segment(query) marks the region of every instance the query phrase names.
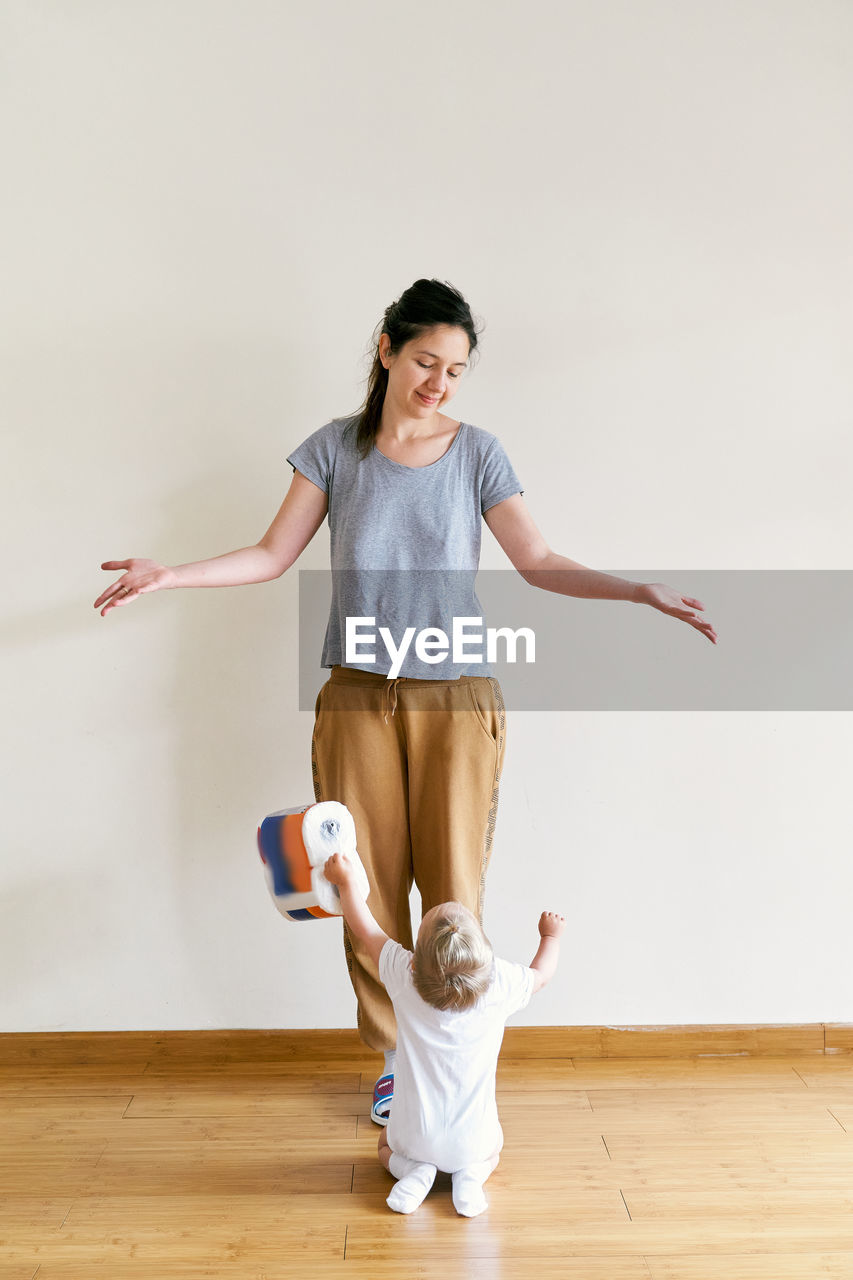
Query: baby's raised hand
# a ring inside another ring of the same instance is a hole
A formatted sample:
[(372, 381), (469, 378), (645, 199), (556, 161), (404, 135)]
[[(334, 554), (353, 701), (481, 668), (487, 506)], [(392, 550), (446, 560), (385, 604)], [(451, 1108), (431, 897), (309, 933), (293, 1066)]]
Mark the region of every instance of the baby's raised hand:
[(347, 884), (354, 875), (354, 871), (350, 861), (343, 853), (335, 853), (325, 861), (323, 874), (329, 883), (340, 886)]
[(540, 936), (545, 937), (550, 936), (555, 937), (559, 937), (565, 927), (566, 922), (564, 916), (554, 912), (545, 911), (541, 914), (538, 926)]

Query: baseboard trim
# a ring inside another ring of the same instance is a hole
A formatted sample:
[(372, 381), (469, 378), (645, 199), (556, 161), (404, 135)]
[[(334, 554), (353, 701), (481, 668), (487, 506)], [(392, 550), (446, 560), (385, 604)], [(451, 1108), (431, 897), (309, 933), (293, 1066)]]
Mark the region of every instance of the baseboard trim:
[[(0, 1033), (0, 1066), (37, 1066), (103, 1064), (111, 1062), (142, 1066), (152, 1063), (271, 1063), (279, 1061), (365, 1058), (372, 1065), (376, 1055), (360, 1042), (355, 1029), (277, 1030), (204, 1030), (74, 1032), (42, 1033)], [(853, 1052), (853, 1024), (818, 1024), (809, 1024), (529, 1027), (511, 1027), (506, 1030), (502, 1053), (505, 1058), (680, 1058), (714, 1056), (799, 1056)]]

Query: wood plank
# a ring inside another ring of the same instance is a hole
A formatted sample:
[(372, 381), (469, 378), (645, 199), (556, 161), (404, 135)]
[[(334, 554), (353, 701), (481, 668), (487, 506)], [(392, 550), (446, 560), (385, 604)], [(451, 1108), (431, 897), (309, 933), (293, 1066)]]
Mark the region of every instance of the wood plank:
[(822, 1217), (838, 1222), (853, 1211), (853, 1190), (830, 1188), (747, 1188), (740, 1186), (707, 1191), (696, 1188), (685, 1190), (644, 1190), (622, 1191), (633, 1222), (654, 1219), (665, 1219), (668, 1225), (680, 1219), (701, 1218), (709, 1222), (716, 1219), (728, 1222), (734, 1219), (760, 1219), (769, 1225), (777, 1219), (785, 1219), (789, 1224), (799, 1220), (809, 1224), (817, 1223)]
[(347, 1259), (396, 1259), (403, 1267), (413, 1252), (435, 1260), (444, 1259), (449, 1267), (463, 1249), (465, 1255), (534, 1260), (537, 1272), (540, 1259), (618, 1256), (730, 1254), (833, 1253), (853, 1251), (853, 1225), (844, 1213), (791, 1223), (782, 1214), (777, 1218), (685, 1218), (672, 1221), (620, 1221), (563, 1213), (558, 1201), (521, 1207), (487, 1191), (490, 1207), (481, 1217), (465, 1221), (456, 1217), (449, 1198), (429, 1200), (401, 1223), (378, 1218), (373, 1222), (352, 1222), (347, 1234)]
[(251, 1142), (210, 1144), (203, 1142), (183, 1145), (179, 1152), (166, 1152), (160, 1147), (151, 1148), (111, 1144), (97, 1163), (80, 1179), (80, 1194), (88, 1197), (139, 1196), (185, 1196), (191, 1191), (194, 1197), (263, 1196), (298, 1196), (302, 1194), (350, 1194), (353, 1182), (353, 1163), (342, 1150), (338, 1158), (317, 1158), (310, 1147), (307, 1153), (291, 1150), (279, 1152), (271, 1141), (261, 1147)]
[[(641, 1110), (648, 1115), (690, 1111), (711, 1116), (720, 1113), (738, 1117), (743, 1120), (766, 1116), (801, 1115), (808, 1117), (826, 1108), (827, 1099), (839, 1097), (838, 1091), (798, 1087), (779, 1089), (765, 1087), (735, 1089), (698, 1086), (689, 1090), (663, 1087), (653, 1090), (645, 1090), (600, 1088), (584, 1091), (583, 1096), (589, 1099), (590, 1108), (597, 1117), (612, 1117)], [(513, 1098), (513, 1094), (506, 1092), (502, 1097)]]
[(774, 1253), (769, 1255), (726, 1255), (718, 1257), (699, 1256), (657, 1257), (648, 1255), (645, 1259), (650, 1280), (834, 1280), (849, 1280), (853, 1275), (853, 1253), (811, 1253), (789, 1254)]
[(49, 1196), (10, 1192), (0, 1198), (0, 1238), (20, 1227), (25, 1230), (40, 1231), (47, 1231), (59, 1228), (69, 1212), (72, 1202), (72, 1196)]
[(509, 1057), (571, 1057), (577, 1059), (652, 1057), (685, 1058), (700, 1054), (725, 1055), (745, 1054), (774, 1056), (816, 1054), (824, 1054), (825, 1033), (823, 1024), (718, 1024), (709, 1025), (507, 1028), (504, 1039), (504, 1050)]
[(97, 1144), (86, 1138), (63, 1142), (49, 1141), (35, 1142), (31, 1137), (14, 1141), (5, 1136), (0, 1148), (0, 1198), (11, 1196), (71, 1197), (81, 1192), (98, 1165), (105, 1143)]
[[(447, 1262), (409, 1256), (403, 1270), (397, 1261), (347, 1259), (332, 1262), (313, 1257), (304, 1275), (309, 1280), (402, 1280), (448, 1280)], [(535, 1280), (649, 1280), (649, 1271), (642, 1257), (621, 1257), (536, 1260)], [(157, 1280), (210, 1280), (221, 1277), (236, 1280), (301, 1280), (292, 1263), (268, 1261), (256, 1266), (244, 1260), (233, 1262), (226, 1259), (218, 1262), (215, 1271), (205, 1264), (158, 1263)], [(458, 1256), (452, 1266), (452, 1280), (532, 1280), (528, 1260)], [(139, 1276), (146, 1273), (136, 1261), (124, 1266), (114, 1261), (104, 1265), (94, 1261), (86, 1267), (86, 1280), (139, 1280)], [(76, 1264), (50, 1261), (42, 1264), (36, 1280), (82, 1280)]]
[(4, 1123), (17, 1120), (41, 1126), (51, 1125), (61, 1120), (65, 1124), (84, 1124), (91, 1121), (119, 1121), (132, 1100), (132, 1094), (127, 1094), (103, 1097), (97, 1094), (85, 1095), (66, 1095), (59, 1098), (30, 1098), (25, 1095), (14, 1095), (3, 1100), (2, 1109)]
[(0, 1280), (35, 1280), (37, 1273), (29, 1263), (14, 1263), (4, 1264), (0, 1257)]
[(589, 1092), (593, 1117), (606, 1136), (621, 1132), (670, 1132), (684, 1130), (693, 1133), (709, 1130), (718, 1132), (747, 1130), (754, 1135), (768, 1131), (778, 1133), (799, 1130), (810, 1132), (831, 1132), (839, 1126), (821, 1099), (808, 1090), (722, 1090), (696, 1089), (689, 1091), (660, 1089), (655, 1091), (599, 1090)]
[[(358, 1061), (366, 1072), (381, 1064), (381, 1056), (364, 1047), (353, 1029), (271, 1030), (198, 1030), (182, 1031), (134, 1031), (34, 1033), (0, 1033), (0, 1065), (97, 1064), (145, 1068), (157, 1063), (188, 1061), (225, 1065), (232, 1062), (275, 1063), (293, 1061)], [(830, 1034), (830, 1052), (853, 1052), (853, 1024), (718, 1024), (706, 1025), (563, 1027), (508, 1027), (503, 1044), (508, 1057), (562, 1058), (687, 1057), (698, 1055), (823, 1055)]]
[(24, 1095), (34, 1097), (69, 1094), (85, 1095), (93, 1093), (106, 1096), (162, 1089), (174, 1080), (182, 1090), (213, 1084), (218, 1088), (237, 1090), (249, 1088), (283, 1089), (290, 1093), (316, 1093), (319, 1086), (325, 1092), (360, 1092), (362, 1079), (370, 1075), (370, 1092), (373, 1087), (373, 1075), (356, 1070), (344, 1061), (325, 1063), (316, 1062), (256, 1063), (231, 1062), (219, 1065), (185, 1062), (175, 1063), (152, 1063), (142, 1068), (127, 1070), (113, 1064), (102, 1065), (76, 1064), (29, 1067), (13, 1066), (0, 1067), (0, 1098)]
[(790, 1058), (792, 1068), (808, 1087), (820, 1087), (830, 1082), (844, 1083), (853, 1080), (853, 1056), (838, 1055), (804, 1059)]
[(310, 1096), (305, 1096), (301, 1090), (295, 1093), (279, 1088), (272, 1090), (256, 1086), (253, 1090), (218, 1088), (208, 1085), (177, 1091), (141, 1090), (128, 1102), (126, 1117), (133, 1120), (172, 1115), (199, 1116), (220, 1116), (239, 1115), (276, 1117), (280, 1120), (307, 1120), (316, 1126), (316, 1122), (352, 1117), (369, 1112), (369, 1105), (361, 1092), (328, 1092), (316, 1088)]
[[(181, 1196), (115, 1196), (76, 1199), (61, 1231), (45, 1235), (29, 1231), (16, 1232), (14, 1241), (6, 1239), (3, 1262), (17, 1262), (31, 1258), (36, 1265), (49, 1260), (77, 1263), (80, 1277), (87, 1275), (90, 1260), (120, 1265), (132, 1260), (156, 1276), (161, 1263), (206, 1261), (215, 1274), (220, 1261), (241, 1262), (250, 1256), (255, 1265), (288, 1260), (295, 1271), (316, 1259), (343, 1260), (346, 1230), (341, 1201), (350, 1205), (353, 1198), (331, 1195), (285, 1198), (278, 1195), (196, 1196), (191, 1193)], [(318, 1215), (319, 1200), (329, 1212)]]
[(828, 1060), (822, 1057), (810, 1058), (729, 1057), (728, 1056), (683, 1059), (649, 1058), (573, 1059), (574, 1071), (571, 1077), (572, 1087), (591, 1089), (611, 1087), (646, 1088), (652, 1089), (682, 1087), (690, 1089), (703, 1085), (723, 1088), (760, 1087), (765, 1084), (775, 1088), (801, 1088), (806, 1083), (798, 1066), (814, 1062), (816, 1071), (820, 1071)]
[(293, 1061), (361, 1061), (365, 1069), (373, 1062), (381, 1063), (381, 1057), (362, 1044), (355, 1030), (215, 1030), (201, 1029), (186, 1031), (134, 1031), (34, 1033), (0, 1033), (0, 1065), (72, 1064), (101, 1065), (112, 1064), (128, 1067), (144, 1067), (148, 1064), (187, 1061), (221, 1065), (231, 1062), (271, 1063)]

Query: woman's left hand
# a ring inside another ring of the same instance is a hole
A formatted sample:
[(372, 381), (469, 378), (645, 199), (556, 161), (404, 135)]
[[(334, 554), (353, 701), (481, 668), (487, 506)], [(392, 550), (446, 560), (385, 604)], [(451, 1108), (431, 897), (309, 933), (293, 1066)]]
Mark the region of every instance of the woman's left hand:
[(712, 643), (717, 644), (717, 635), (710, 621), (700, 616), (698, 611), (704, 610), (705, 606), (698, 599), (684, 595), (663, 583), (646, 583), (639, 588), (637, 596), (638, 602), (648, 604), (662, 612), (670, 615), (688, 623), (707, 636)]

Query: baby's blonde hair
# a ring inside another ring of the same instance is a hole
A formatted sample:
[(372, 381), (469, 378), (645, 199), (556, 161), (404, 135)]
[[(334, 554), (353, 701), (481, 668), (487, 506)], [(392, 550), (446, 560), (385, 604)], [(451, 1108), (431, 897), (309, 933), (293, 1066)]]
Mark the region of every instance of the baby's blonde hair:
[(414, 985), (423, 1001), (440, 1010), (463, 1011), (473, 1006), (491, 983), (493, 967), (493, 954), (491, 946), (473, 915), (457, 904), (448, 904), (447, 911), (439, 911), (425, 937), (419, 936), (415, 948), (412, 968)]

